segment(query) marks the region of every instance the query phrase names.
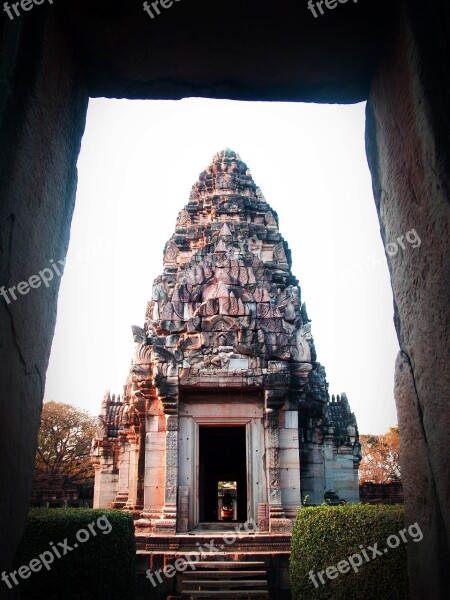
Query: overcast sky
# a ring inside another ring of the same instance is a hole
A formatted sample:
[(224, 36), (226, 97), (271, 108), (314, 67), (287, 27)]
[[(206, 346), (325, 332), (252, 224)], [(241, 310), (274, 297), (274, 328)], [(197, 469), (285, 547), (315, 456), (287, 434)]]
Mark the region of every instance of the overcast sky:
[(325, 366), (331, 393), (346, 392), (362, 433), (381, 433), (397, 423), (393, 391), (394, 364), (398, 346), (393, 325), (392, 293), (380, 234), (364, 147), (364, 104), (350, 106), (239, 102), (190, 99), (176, 102), (91, 99), (79, 162), (79, 182), (66, 271), (61, 282), (56, 330), (47, 378), (45, 398), (73, 404), (98, 414), (105, 389), (122, 394), (134, 348), (130, 325), (143, 325), (146, 305), (151, 296), (152, 281), (162, 270), (163, 245), (173, 233), (177, 215), (188, 201), (190, 188), (218, 150), (229, 147), (238, 153), (251, 170), (254, 180), (279, 216), (280, 230), (292, 250), (293, 272), (299, 281), (310, 319), (319, 362)]

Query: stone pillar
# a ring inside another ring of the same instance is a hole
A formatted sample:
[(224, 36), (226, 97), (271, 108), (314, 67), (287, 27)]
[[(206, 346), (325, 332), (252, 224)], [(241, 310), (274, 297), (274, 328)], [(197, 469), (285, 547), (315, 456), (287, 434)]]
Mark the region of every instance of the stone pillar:
[(353, 461), (353, 465), (354, 485), (355, 495), (354, 502), (357, 503), (360, 501), (359, 484), (359, 467), (361, 460), (359, 456), (354, 456)]
[[(401, 463), (405, 505), (405, 526), (417, 522), (423, 533), (423, 541), (407, 546), (411, 596), (415, 600), (437, 600), (450, 595), (450, 461), (448, 449), (450, 444), (449, 389), (449, 311), (450, 267), (448, 245), (450, 151), (448, 141), (450, 133), (448, 110), (450, 103), (448, 39), (449, 21), (442, 11), (445, 4), (437, 0), (401, 2), (403, 9), (390, 45), (373, 76), (367, 107), (366, 143), (368, 160), (372, 176), (375, 201), (384, 245), (392, 244), (386, 252), (394, 299), (394, 319), (401, 351), (396, 362), (395, 390), (401, 445)], [(408, 232), (411, 243), (401, 247)], [(393, 256), (393, 243), (399, 251)]]
[(129, 491), (128, 500), (125, 506), (125, 509), (130, 511), (133, 515), (137, 516), (143, 509), (142, 499), (140, 497), (139, 490), (141, 478), (140, 477), (140, 458), (141, 444), (139, 426), (135, 426), (125, 431), (130, 445), (129, 456)]
[[(324, 459), (324, 483), (325, 491), (334, 490), (335, 484), (334, 470), (336, 462), (335, 459), (334, 432), (334, 427), (328, 427), (327, 432), (324, 437), (323, 447)], [(322, 496), (322, 502), (324, 499)]]
[(268, 475), (268, 483), (269, 515), (271, 518), (277, 515), (283, 516), (281, 504), (280, 474), (278, 448), (279, 446), (278, 423), (278, 412), (270, 414), (267, 418), (267, 447), (268, 461), (267, 465)]
[(155, 523), (155, 533), (159, 534), (174, 535), (176, 532), (177, 516), (177, 496), (178, 474), (178, 430), (179, 428), (178, 415), (166, 415), (165, 476), (164, 507), (161, 519)]
[(355, 478), (354, 461), (353, 448), (348, 445), (340, 445), (336, 450), (335, 458), (334, 477), (334, 483), (335, 489), (340, 498), (350, 503), (358, 502), (358, 485), (355, 486)]
[(279, 431), (279, 453), (280, 475), (281, 501), (286, 515), (290, 518), (295, 519), (301, 506), (300, 460), (299, 443), (298, 414), (298, 410), (287, 410), (282, 413), (284, 417), (284, 422), (283, 426)]
[[(267, 464), (268, 498), (269, 502), (269, 525), (271, 533), (283, 533), (291, 531), (292, 527), (292, 523), (290, 519), (286, 519), (281, 500), (280, 474), (279, 451), (279, 411), (273, 411), (268, 414), (266, 420), (266, 450), (268, 459)], [(271, 408), (266, 410), (272, 411)]]
[(279, 438), (280, 416), (280, 411), (286, 402), (290, 376), (284, 361), (270, 361), (268, 367), (268, 373), (266, 377), (265, 401), (266, 421), (265, 425), (266, 431), (267, 476), (269, 511), (269, 519), (270, 533), (284, 533), (292, 530), (292, 521), (286, 517), (282, 504), (280, 478), (280, 459), (279, 454), (280, 442)]
[(119, 476), (114, 470), (114, 454), (112, 449), (108, 443), (101, 442), (97, 450), (97, 454), (93, 460), (93, 464), (95, 472), (95, 482), (94, 489), (93, 508), (109, 508), (115, 498), (117, 493)]
[(95, 509), (102, 508), (100, 504), (101, 477), (101, 464), (94, 464), (94, 471), (95, 474), (94, 479), (94, 484), (93, 507)]
[(300, 457), (301, 479), (301, 489), (303, 501), (306, 499), (306, 505), (314, 504), (318, 505), (323, 502), (324, 486), (324, 455), (322, 446), (315, 442), (313, 443), (301, 443)]
[(148, 416), (149, 428), (146, 435), (144, 492), (144, 511), (160, 516), (164, 503), (165, 473), (165, 447), (166, 449), (165, 415)]
[(144, 487), (144, 509), (139, 520), (135, 524), (136, 528), (142, 533), (152, 533), (156, 522), (161, 518), (164, 504), (165, 474), (166, 434), (166, 420), (165, 415), (148, 415), (146, 421), (145, 452)]
[(130, 457), (130, 447), (125, 438), (120, 448), (120, 455), (118, 461), (118, 469), (119, 473), (118, 490), (115, 500), (112, 504), (112, 508), (123, 508), (129, 499), (129, 487)]
[[(13, 22), (3, 15), (1, 28), (0, 139), (0, 286), (11, 287), (49, 266), (49, 259), (63, 260), (66, 256), (75, 197), (77, 174), (76, 165), (84, 128), (89, 92), (84, 83), (85, 72), (78, 64), (80, 54), (73, 46), (73, 38), (58, 21), (58, 11), (41, 7), (29, 18), (17, 17)], [(41, 288), (16, 301), (0, 299), (0, 336), (1, 340), (0, 385), (4, 399), (0, 404), (0, 421), (3, 429), (0, 438), (0, 479), (2, 486), (0, 505), (0, 572), (11, 570), (13, 557), (23, 533), (30, 502), (38, 431), (48, 363), (57, 313), (57, 299), (61, 278), (55, 276), (48, 288)]]
[(265, 445), (264, 435), (265, 437), (264, 422), (262, 418), (254, 418), (247, 426), (247, 433), (248, 455), (251, 483), (251, 493), (249, 496), (251, 500), (248, 518), (257, 520), (261, 517), (264, 522), (263, 526), (265, 531), (268, 531), (269, 524), (268, 515), (268, 495), (267, 474), (263, 460)]

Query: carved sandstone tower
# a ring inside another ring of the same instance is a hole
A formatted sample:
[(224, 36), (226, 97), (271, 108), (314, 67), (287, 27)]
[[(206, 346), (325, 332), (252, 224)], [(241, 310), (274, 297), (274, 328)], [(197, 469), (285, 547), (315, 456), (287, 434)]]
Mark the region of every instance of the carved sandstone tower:
[(296, 277), (292, 276), (290, 252), (278, 229), (278, 219), (237, 154), (228, 149), (217, 154), (193, 187), (188, 205), (179, 213), (174, 233), (164, 249), (163, 273), (154, 281), (153, 298), (148, 304), (144, 328), (132, 327), (137, 348), (122, 399), (106, 395), (92, 452), (96, 473), (94, 506), (118, 506), (134, 512), (138, 529), (147, 534), (172, 534), (192, 530), (201, 523), (222, 520), (224, 484), (233, 491), (233, 520), (255, 519), (261, 531), (287, 532), (306, 495), (311, 503), (323, 503), (325, 493), (352, 502), (358, 500), (359, 443), (356, 423), (345, 394), (330, 401), (324, 368), (317, 362), (311, 328)]

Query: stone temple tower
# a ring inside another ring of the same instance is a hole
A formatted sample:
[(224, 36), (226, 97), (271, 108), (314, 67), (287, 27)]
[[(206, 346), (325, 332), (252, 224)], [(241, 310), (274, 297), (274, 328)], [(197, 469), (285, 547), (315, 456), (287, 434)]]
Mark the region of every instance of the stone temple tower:
[(225, 520), (244, 521), (254, 519), (260, 532), (288, 533), (301, 503), (320, 504), (326, 499), (358, 502), (357, 472), (360, 459), (357, 425), (345, 394), (330, 399), (324, 369), (317, 360), (310, 324), (297, 280), (291, 272), (290, 251), (278, 228), (278, 217), (255, 184), (246, 165), (235, 152), (228, 149), (217, 154), (192, 189), (189, 202), (179, 214), (174, 233), (164, 248), (163, 271), (155, 280), (143, 327), (133, 327), (136, 349), (122, 398), (106, 393), (91, 453), (96, 472), (94, 507), (122, 507), (135, 515), (137, 531), (150, 536), (192, 531), (203, 524)]

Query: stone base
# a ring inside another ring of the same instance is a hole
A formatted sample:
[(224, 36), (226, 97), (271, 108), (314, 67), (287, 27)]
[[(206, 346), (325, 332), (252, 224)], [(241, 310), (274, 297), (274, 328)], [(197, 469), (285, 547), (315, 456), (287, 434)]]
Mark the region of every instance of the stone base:
[(152, 534), (154, 529), (154, 527), (153, 523), (150, 519), (144, 518), (139, 518), (135, 523), (136, 532), (138, 533), (147, 534)]
[(154, 528), (153, 526), (153, 531), (154, 535), (160, 535), (164, 536), (171, 535), (176, 535), (176, 519), (164, 519), (164, 518), (153, 522)]
[(290, 534), (293, 529), (293, 520), (286, 518), (270, 518), (270, 533), (277, 534)]
[(121, 509), (125, 507), (128, 501), (128, 492), (125, 492), (121, 491), (123, 492), (118, 492), (118, 493), (114, 501), (110, 504), (111, 508), (117, 509)]
[(129, 512), (132, 516), (134, 521), (137, 521), (141, 516), (143, 510), (143, 506), (141, 505), (128, 505), (130, 506), (125, 505), (122, 510)]
[(302, 505), (298, 505), (298, 506), (286, 508), (286, 506), (284, 510), (284, 516), (289, 519), (293, 521), (295, 521), (299, 511), (302, 509)]

